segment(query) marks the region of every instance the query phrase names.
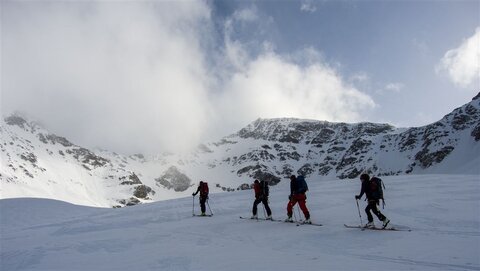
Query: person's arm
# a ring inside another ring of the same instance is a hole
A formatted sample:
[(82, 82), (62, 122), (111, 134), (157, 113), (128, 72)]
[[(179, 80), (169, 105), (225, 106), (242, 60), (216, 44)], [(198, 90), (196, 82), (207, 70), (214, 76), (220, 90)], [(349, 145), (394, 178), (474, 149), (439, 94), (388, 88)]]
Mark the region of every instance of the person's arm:
[(193, 196), (197, 195), (200, 190), (200, 186), (196, 189), (198, 190), (194, 193), (192, 193), (192, 197)]
[(366, 181), (362, 181), (361, 190), (360, 194), (355, 196), (356, 199), (360, 199), (363, 195), (365, 192)]

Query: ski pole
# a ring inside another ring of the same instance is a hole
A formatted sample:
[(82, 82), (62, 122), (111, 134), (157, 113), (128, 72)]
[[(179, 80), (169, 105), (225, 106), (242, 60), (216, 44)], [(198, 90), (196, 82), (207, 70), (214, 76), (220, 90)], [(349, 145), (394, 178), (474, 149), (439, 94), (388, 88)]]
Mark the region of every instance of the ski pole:
[(300, 210), (299, 203), (297, 206), (297, 210), (299, 214), (299, 221), (300, 221), (302, 216)]
[(361, 224), (360, 222), (361, 227), (363, 224), (360, 211), (358, 201), (358, 199), (356, 199), (356, 203), (359, 216)]
[(212, 216), (213, 216), (213, 213), (210, 207), (208, 197), (206, 202)]
[(296, 222), (298, 222), (295, 211), (293, 209), (293, 213), (295, 221)]
[(194, 211), (194, 205), (195, 197), (193, 194), (192, 199), (192, 216), (195, 216)]

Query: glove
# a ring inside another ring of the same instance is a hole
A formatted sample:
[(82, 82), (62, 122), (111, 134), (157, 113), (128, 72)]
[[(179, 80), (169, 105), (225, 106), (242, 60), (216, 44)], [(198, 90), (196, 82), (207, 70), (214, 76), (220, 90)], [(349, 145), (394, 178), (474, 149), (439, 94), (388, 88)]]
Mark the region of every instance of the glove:
[(292, 195), (289, 195), (288, 198), (290, 201), (292, 199)]
[(195, 196), (195, 193), (192, 193), (192, 196)]
[(359, 200), (360, 198), (360, 196), (359, 195), (355, 195), (355, 199)]

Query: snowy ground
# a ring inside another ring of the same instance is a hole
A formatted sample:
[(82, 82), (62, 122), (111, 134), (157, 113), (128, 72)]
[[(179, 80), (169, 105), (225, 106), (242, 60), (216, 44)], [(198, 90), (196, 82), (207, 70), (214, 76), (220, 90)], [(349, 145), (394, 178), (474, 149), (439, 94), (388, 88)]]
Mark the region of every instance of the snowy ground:
[[(307, 205), (311, 211), (313, 221), (323, 223), (323, 227), (275, 222), (240, 220), (239, 216), (249, 216), (253, 199), (253, 191), (211, 194), (210, 205), (214, 213), (213, 217), (192, 217), (192, 197), (120, 209), (105, 209), (77, 206), (62, 202), (43, 199), (0, 199), (1, 255), (0, 270), (480, 270), (480, 177), (476, 175), (417, 175), (407, 176), (385, 177), (387, 206), (383, 211), (392, 221), (393, 225), (412, 228), (413, 232), (365, 231), (344, 228), (343, 224), (360, 224), (354, 197), (359, 189), (359, 181), (326, 180), (309, 183), (310, 189)], [(271, 188), (271, 207), (276, 218), (285, 218), (288, 190), (288, 182)], [(362, 219), (366, 220), (362, 207)], [(260, 205), (259, 214), (264, 215)]]

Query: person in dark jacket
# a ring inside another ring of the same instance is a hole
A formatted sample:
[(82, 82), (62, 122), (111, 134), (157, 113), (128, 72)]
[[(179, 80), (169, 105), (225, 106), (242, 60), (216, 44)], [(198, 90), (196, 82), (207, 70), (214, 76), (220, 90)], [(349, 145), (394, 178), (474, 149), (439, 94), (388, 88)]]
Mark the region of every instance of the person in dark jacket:
[(299, 176), (291, 175), (289, 202), (287, 206), (287, 216), (286, 222), (293, 222), (292, 218), (293, 210), (294, 205), (298, 202), (299, 205), (306, 219), (304, 223), (311, 223), (309, 211), (306, 206), (306, 192), (308, 191), (308, 187), (305, 181), (303, 176)]
[(255, 196), (255, 200), (253, 204), (252, 212), (253, 214), (251, 218), (252, 219), (258, 219), (257, 212), (257, 206), (261, 201), (265, 207), (267, 214), (266, 220), (272, 220), (272, 213), (270, 208), (268, 204), (268, 195), (269, 197), (268, 183), (265, 181), (258, 182), (260, 181), (256, 180), (255, 180), (253, 185)]
[(208, 201), (208, 196), (209, 192), (208, 185), (206, 182), (200, 181), (200, 183), (198, 187), (196, 192), (192, 194), (192, 196), (196, 196), (199, 192), (200, 193), (199, 200), (201, 208), (201, 216), (206, 216), (206, 206), (205, 206), (207, 199)]
[(370, 211), (371, 211), (377, 216), (379, 220), (383, 222), (384, 229), (388, 224), (390, 220), (382, 214), (378, 208), (379, 202), (381, 198), (383, 201), (383, 193), (379, 193), (378, 191), (381, 190), (381, 183), (377, 183), (372, 180), (375, 178), (370, 178), (369, 174), (362, 174), (360, 177), (361, 182), (362, 182), (360, 194), (355, 196), (356, 200), (361, 199), (364, 193), (368, 202), (367, 208), (366, 206), (365, 211), (367, 215), (368, 223), (364, 226), (371, 228), (375, 227), (373, 220), (373, 217)]

